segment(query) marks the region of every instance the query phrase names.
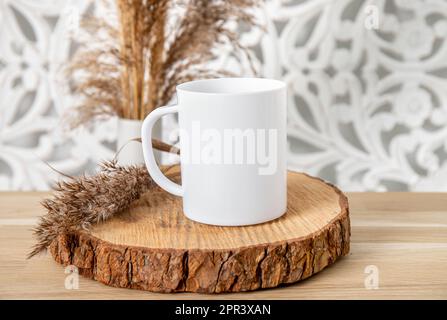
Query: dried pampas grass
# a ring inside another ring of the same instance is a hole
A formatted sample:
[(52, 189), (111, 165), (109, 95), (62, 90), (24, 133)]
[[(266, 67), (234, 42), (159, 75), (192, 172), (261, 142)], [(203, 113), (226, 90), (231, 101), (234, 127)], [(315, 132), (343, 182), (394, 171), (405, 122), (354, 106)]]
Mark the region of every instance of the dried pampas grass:
[(103, 119), (112, 115), (132, 119), (142, 119), (152, 110), (168, 103), (174, 95), (176, 85), (191, 80), (234, 75), (226, 70), (212, 70), (206, 63), (216, 58), (216, 51), (222, 44), (230, 44), (237, 60), (245, 57), (252, 66), (250, 51), (241, 44), (237, 33), (229, 26), (229, 22), (240, 23), (251, 26), (258, 26), (251, 10), (260, 4), (263, 0), (115, 0), (118, 16), (117, 23), (109, 19), (87, 18), (83, 24), (84, 28), (90, 35), (91, 40), (83, 45), (76, 53), (68, 70), (72, 80), (73, 90), (83, 99), (76, 109), (76, 114), (68, 119), (72, 128), (85, 124), (96, 119)]
[[(46, 250), (52, 242), (60, 233), (67, 233), (77, 230), (88, 230), (92, 224), (104, 221), (126, 209), (145, 192), (157, 187), (144, 166), (136, 166), (122, 167), (117, 165), (115, 161), (102, 163), (100, 174), (89, 177), (84, 176), (58, 183), (54, 189), (55, 193), (51, 199), (45, 199), (42, 204), (48, 212), (41, 217), (37, 227), (33, 231), (37, 241), (28, 256), (30, 258)], [(175, 179), (179, 177), (179, 172), (170, 172), (170, 166), (164, 172), (169, 179)]]

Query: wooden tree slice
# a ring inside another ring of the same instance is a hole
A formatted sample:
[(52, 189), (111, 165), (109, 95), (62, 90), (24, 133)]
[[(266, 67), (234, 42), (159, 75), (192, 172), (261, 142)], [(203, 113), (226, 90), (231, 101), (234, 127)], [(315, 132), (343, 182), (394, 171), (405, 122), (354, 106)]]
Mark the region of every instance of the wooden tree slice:
[(78, 267), (80, 274), (112, 286), (162, 292), (191, 292), (214, 293), (246, 291), (273, 287), (302, 280), (318, 272), (349, 252), (350, 224), (347, 198), (335, 187), (320, 180), (301, 173), (288, 173), (288, 212), (280, 218), (260, 225), (240, 227), (220, 227), (201, 224), (188, 220), (182, 213), (181, 199), (159, 190), (147, 194), (130, 209), (115, 217), (94, 227), (90, 233), (84, 232), (60, 235), (49, 247), (55, 260), (65, 265), (71, 264)]

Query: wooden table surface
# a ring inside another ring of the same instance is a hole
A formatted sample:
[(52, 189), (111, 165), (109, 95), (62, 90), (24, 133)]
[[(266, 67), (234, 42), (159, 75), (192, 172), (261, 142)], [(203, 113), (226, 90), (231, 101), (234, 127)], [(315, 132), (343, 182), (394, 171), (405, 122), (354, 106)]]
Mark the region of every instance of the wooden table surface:
[(159, 294), (134, 290), (112, 288), (97, 282), (79, 277), (79, 289), (66, 289), (65, 283), (70, 275), (47, 254), (28, 260), (24, 259), (33, 243), (31, 228), (44, 212), (38, 202), (49, 193), (28, 192), (2, 192), (0, 196), (0, 299), (214, 299), (359, 299), (447, 299), (447, 194), (441, 193), (347, 193), (350, 203), (352, 231), (350, 254), (313, 277), (299, 283), (279, 288), (244, 293), (209, 295), (185, 293), (175, 294)]

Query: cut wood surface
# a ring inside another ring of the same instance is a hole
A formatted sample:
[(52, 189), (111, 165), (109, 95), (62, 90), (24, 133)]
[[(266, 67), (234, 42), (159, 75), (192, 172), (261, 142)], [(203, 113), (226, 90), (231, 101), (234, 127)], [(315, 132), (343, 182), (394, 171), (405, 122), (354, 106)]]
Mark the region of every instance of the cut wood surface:
[(50, 250), (55, 260), (64, 265), (75, 265), (81, 274), (111, 286), (161, 292), (190, 292), (213, 293), (248, 291), (291, 283), (310, 277), (349, 252), (349, 241), (350, 233), (348, 200), (337, 188), (318, 179), (299, 173), (288, 173), (288, 207), (285, 215), (273, 221), (257, 225), (240, 227), (223, 227), (207, 225), (188, 220), (183, 214), (181, 198), (159, 191), (149, 193), (131, 208), (110, 220), (95, 226), (89, 233), (81, 232), (60, 235), (51, 245)]
[[(212, 295), (207, 294), (187, 293), (168, 294), (111, 287), (85, 277), (79, 276), (78, 281), (72, 267), (63, 267), (54, 261), (50, 254), (40, 255), (30, 260), (26, 260), (26, 256), (34, 242), (31, 229), (45, 210), (38, 203), (51, 195), (47, 192), (0, 192), (0, 299), (253, 299), (257, 300), (264, 299), (447, 299), (447, 197), (445, 193), (348, 193), (352, 234), (349, 254), (318, 274), (298, 283), (270, 289)], [(376, 267), (378, 282), (370, 283), (372, 267)]]

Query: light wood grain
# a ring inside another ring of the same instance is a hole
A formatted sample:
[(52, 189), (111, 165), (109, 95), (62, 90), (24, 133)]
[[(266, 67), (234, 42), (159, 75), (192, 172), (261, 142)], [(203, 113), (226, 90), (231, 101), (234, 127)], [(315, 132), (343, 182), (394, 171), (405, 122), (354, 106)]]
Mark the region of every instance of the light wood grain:
[[(348, 193), (350, 204), (352, 233), (350, 254), (323, 272), (297, 284), (279, 288), (243, 293), (208, 295), (190, 293), (166, 294), (114, 288), (80, 277), (79, 290), (66, 290), (63, 284), (67, 276), (62, 267), (53, 261), (49, 255), (41, 256), (31, 260), (25, 260), (26, 254), (33, 243), (31, 235), (32, 221), (44, 212), (37, 203), (49, 193), (0, 193), (0, 299), (11, 299), (121, 299), (305, 299), (415, 299), (447, 299), (447, 195), (442, 193)], [(379, 289), (365, 289), (365, 266), (376, 265), (379, 271)]]
[[(263, 224), (240, 227), (225, 227), (213, 226), (194, 222), (186, 218), (183, 213), (181, 199), (162, 191), (153, 192), (146, 195), (129, 210), (107, 221), (94, 227), (91, 232), (93, 236), (113, 244), (151, 248), (194, 249), (202, 250), (229, 249), (269, 243), (281, 242), (289, 239), (302, 238), (307, 238), (338, 218), (341, 213), (340, 202), (343, 196), (333, 187), (317, 179), (303, 174), (290, 172), (288, 179), (288, 206), (286, 214), (280, 218)], [(345, 211), (347, 205), (343, 203)]]
[(104, 222), (93, 227), (89, 233), (82, 230), (59, 235), (50, 246), (50, 251), (55, 260), (65, 266), (72, 265), (77, 267), (81, 275), (115, 287), (137, 289), (158, 292), (193, 292), (210, 293), (239, 292), (270, 288), (303, 280), (321, 271), (349, 253), (350, 223), (347, 197), (335, 187), (321, 180), (302, 173), (288, 172), (288, 196), (287, 211), (282, 217), (262, 224), (240, 227), (223, 227), (197, 223), (186, 218), (182, 209), (182, 199), (160, 190), (147, 193), (129, 209)]

